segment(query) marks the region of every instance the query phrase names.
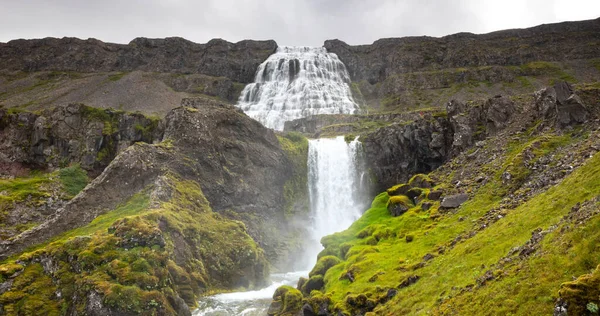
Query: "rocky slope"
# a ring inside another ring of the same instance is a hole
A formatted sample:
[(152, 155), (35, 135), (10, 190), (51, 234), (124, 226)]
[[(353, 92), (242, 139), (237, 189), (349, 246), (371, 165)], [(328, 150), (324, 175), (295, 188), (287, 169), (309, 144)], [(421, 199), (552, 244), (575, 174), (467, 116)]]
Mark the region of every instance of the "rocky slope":
[[(188, 306), (196, 306), (198, 296), (209, 291), (259, 287), (267, 281), (269, 267), (288, 268), (291, 263), (288, 253), (300, 251), (303, 228), (292, 223), (307, 216), (302, 191), (302, 170), (295, 170), (298, 165), (306, 166), (306, 141), (302, 136), (284, 135), (278, 136), (232, 106), (203, 99), (186, 99), (182, 106), (171, 111), (160, 125), (163, 132), (162, 142), (154, 144), (139, 142), (119, 153), (103, 172), (71, 200), (60, 204), (52, 214), (42, 217), (44, 221), (15, 236), (2, 241), (0, 253), (5, 260), (0, 266), (1, 280), (0, 300), (4, 313), (26, 314), (41, 307), (45, 313), (63, 312), (70, 315), (93, 314), (98, 315), (125, 314), (189, 314)], [(8, 180), (12, 187), (1, 181), (1, 205), (20, 210), (22, 200), (4, 201), (4, 197), (12, 198), (21, 193), (31, 202), (36, 196), (18, 191), (18, 184), (34, 179), (30, 176)], [(79, 104), (55, 110), (68, 111), (72, 109), (89, 109)], [(71, 125), (85, 129), (87, 125)]]
[[(383, 164), (380, 183), (383, 192), (374, 199), (370, 209), (347, 230), (322, 238), (324, 248), (308, 279), (301, 279), (296, 288), (282, 286), (274, 295), (269, 315), (383, 315), (432, 314), (437, 315), (526, 314), (584, 315), (595, 312), (600, 301), (596, 298), (598, 254), (597, 244), (600, 220), (600, 165), (599, 120), (600, 88), (596, 85), (583, 86), (575, 90), (564, 82), (518, 98), (497, 97), (473, 102), (449, 102), (444, 113), (423, 117), (412, 124), (384, 127), (368, 135), (364, 145), (377, 173), (379, 164)], [(432, 173), (412, 175), (424, 170)]]

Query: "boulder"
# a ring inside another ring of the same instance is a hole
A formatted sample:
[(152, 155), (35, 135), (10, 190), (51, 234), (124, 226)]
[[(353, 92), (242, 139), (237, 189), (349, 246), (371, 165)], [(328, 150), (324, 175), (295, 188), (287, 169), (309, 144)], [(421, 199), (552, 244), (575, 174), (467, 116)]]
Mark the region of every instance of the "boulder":
[(443, 195), (443, 191), (441, 190), (433, 190), (432, 192), (431, 190), (427, 196), (428, 199), (431, 200), (436, 201), (440, 200), (441, 196)]
[(573, 88), (566, 82), (560, 82), (551, 87), (545, 88), (534, 93), (535, 103), (538, 116), (553, 122), (557, 128), (563, 128), (583, 123), (587, 121), (590, 115), (589, 110), (578, 95), (574, 94)]
[(510, 98), (501, 96), (496, 96), (487, 100), (484, 106), (486, 113), (486, 120), (487, 122), (486, 127), (488, 135), (492, 135), (501, 129), (505, 128), (510, 119), (516, 110), (514, 103)]
[(468, 200), (469, 198), (468, 194), (457, 194), (455, 195), (445, 196), (441, 203), (441, 207), (446, 208), (456, 208), (458, 207)]

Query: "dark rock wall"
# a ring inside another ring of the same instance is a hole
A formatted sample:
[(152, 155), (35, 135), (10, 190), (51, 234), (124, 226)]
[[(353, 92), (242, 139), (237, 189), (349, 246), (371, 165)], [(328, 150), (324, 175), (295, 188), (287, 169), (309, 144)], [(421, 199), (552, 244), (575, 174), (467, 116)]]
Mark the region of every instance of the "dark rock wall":
[(479, 35), (468, 33), (460, 33), (439, 38), (427, 37), (412, 37), (380, 39), (369, 45), (351, 46), (339, 40), (327, 40), (325, 46), (329, 52), (335, 52), (348, 69), (353, 82), (365, 80), (372, 84), (381, 82), (392, 76), (406, 73), (439, 70), (448, 68), (521, 65), (532, 61), (560, 61), (596, 58), (600, 57), (600, 19), (577, 22), (568, 22), (538, 26), (526, 29), (507, 30)]
[(82, 168), (94, 174), (99, 174), (112, 160), (119, 152), (136, 142), (144, 142), (151, 143), (162, 139), (163, 126), (158, 118), (149, 118), (141, 114), (120, 112), (96, 109), (80, 104), (72, 104), (46, 110), (40, 113), (24, 112), (12, 113), (8, 110), (0, 109), (0, 172), (7, 173), (17, 165), (39, 169), (53, 169), (66, 166), (72, 163), (79, 163)]
[(248, 40), (232, 43), (219, 39), (214, 39), (205, 44), (198, 44), (178, 37), (160, 39), (136, 38), (127, 45), (107, 43), (94, 39), (83, 40), (75, 38), (49, 38), (29, 40), (14, 40), (7, 43), (0, 43), (0, 70), (33, 72), (38, 71), (108, 72), (115, 71), (131, 71), (138, 70), (150, 72), (185, 73), (199, 73), (216, 77), (226, 77), (237, 82), (252, 83), (257, 66), (276, 50), (277, 44), (273, 41), (254, 41)]

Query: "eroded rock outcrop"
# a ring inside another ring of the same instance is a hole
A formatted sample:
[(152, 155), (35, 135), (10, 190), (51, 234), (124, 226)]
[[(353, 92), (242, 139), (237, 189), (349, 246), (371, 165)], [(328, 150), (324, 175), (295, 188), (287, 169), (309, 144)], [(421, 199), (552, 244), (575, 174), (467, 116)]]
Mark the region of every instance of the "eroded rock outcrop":
[(539, 116), (545, 119), (553, 121), (558, 128), (562, 128), (586, 122), (590, 116), (590, 112), (578, 95), (574, 93), (572, 86), (565, 82), (560, 82), (551, 87), (545, 88), (535, 93), (535, 103)]
[(38, 113), (26, 112), (12, 112), (0, 108), (0, 170), (9, 175), (11, 170), (20, 166), (41, 169), (53, 169), (73, 163), (79, 163), (82, 168), (95, 174), (100, 173), (112, 160), (119, 152), (136, 142), (145, 142), (150, 143), (158, 141), (162, 138), (163, 126), (158, 118), (150, 118), (140, 114), (109, 110), (96, 109), (80, 104), (72, 104), (65, 106), (61, 106)]
[(397, 183), (405, 182), (413, 174), (430, 172), (445, 162), (477, 144), (477, 142), (499, 134), (514, 120), (532, 121), (539, 119), (543, 120), (544, 124), (563, 128), (583, 123), (593, 116), (569, 84), (562, 82), (534, 93), (535, 102), (526, 103), (526, 116), (510, 97), (498, 96), (485, 100), (465, 102), (453, 100), (446, 104), (446, 113), (426, 113), (410, 124), (395, 124), (381, 128), (367, 135), (363, 141), (368, 164), (381, 190)]
[[(6, 243), (3, 251), (4, 255), (15, 253), (31, 245), (39, 243), (60, 233), (86, 224), (99, 215), (111, 209), (152, 183), (153, 179), (167, 168), (174, 169), (185, 177), (198, 182), (214, 210), (227, 216), (247, 223), (250, 234), (257, 240), (274, 262), (289, 251), (288, 240), (298, 229), (281, 229), (288, 232), (279, 236), (277, 230), (267, 229), (272, 226), (281, 226), (285, 221), (284, 209), (286, 202), (283, 192), (286, 182), (292, 177), (293, 168), (273, 131), (265, 128), (259, 123), (249, 118), (235, 107), (204, 99), (188, 99), (183, 102), (184, 106), (171, 111), (164, 121), (164, 141), (174, 148), (173, 152), (150, 150), (145, 147), (136, 147), (118, 156), (105, 171), (91, 185), (47, 222)], [(79, 116), (75, 121), (80, 122)]]
[[(34, 301), (14, 294), (32, 290), (44, 304), (46, 313), (61, 308), (72, 316), (85, 309), (88, 313), (138, 314), (152, 311), (161, 315), (188, 314), (187, 306), (195, 306), (199, 295), (209, 290), (258, 287), (264, 285), (270, 265), (286, 264), (287, 254), (300, 246), (301, 228), (287, 223), (288, 219), (307, 215), (297, 213), (284, 190), (292, 188), (288, 183), (293, 177), (296, 164), (273, 131), (252, 120), (235, 107), (204, 99), (191, 99), (169, 113), (164, 122), (164, 141), (157, 144), (137, 143), (121, 152), (103, 172), (80, 193), (41, 224), (1, 243), (0, 256), (18, 258), (0, 269), (4, 279), (15, 280), (15, 286), (5, 283), (6, 292), (0, 294), (0, 300), (9, 308), (29, 308)], [(54, 294), (23, 288), (20, 273), (14, 272), (24, 271), (22, 277), (36, 276), (40, 283), (53, 279), (60, 282), (44, 285)], [(24, 250), (37, 245), (41, 245), (34, 253)], [(74, 272), (81, 276), (73, 282)]]

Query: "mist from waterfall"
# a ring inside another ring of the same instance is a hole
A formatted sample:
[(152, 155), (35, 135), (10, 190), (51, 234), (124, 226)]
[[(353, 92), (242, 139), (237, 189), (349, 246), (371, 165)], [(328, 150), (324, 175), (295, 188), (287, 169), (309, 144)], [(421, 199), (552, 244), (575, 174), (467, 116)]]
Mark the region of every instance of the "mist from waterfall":
[(356, 114), (359, 108), (353, 99), (349, 84), (350, 80), (346, 67), (335, 54), (327, 52), (324, 47), (279, 47), (276, 52), (260, 65), (257, 71), (254, 83), (247, 85), (241, 93), (237, 106), (243, 110), (249, 116), (261, 122), (265, 126), (278, 130), (283, 130), (285, 122), (317, 114)]

